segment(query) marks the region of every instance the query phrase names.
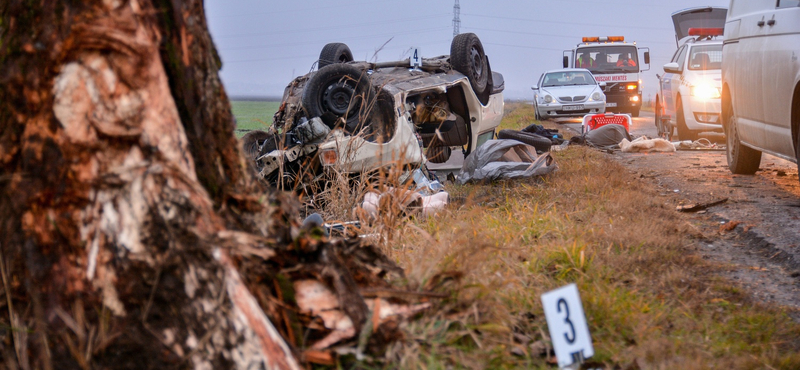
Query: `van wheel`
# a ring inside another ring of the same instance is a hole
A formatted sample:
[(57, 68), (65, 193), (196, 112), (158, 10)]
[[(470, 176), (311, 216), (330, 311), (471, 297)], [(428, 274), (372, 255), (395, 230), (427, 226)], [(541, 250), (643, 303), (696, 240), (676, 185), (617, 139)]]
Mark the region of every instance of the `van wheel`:
[(323, 48), (319, 56), (318, 66), (321, 68), (328, 65), (336, 63), (346, 63), (354, 60), (352, 53), (348, 46), (343, 43), (328, 43)]
[(470, 84), (476, 95), (481, 95), (485, 93), (489, 84), (489, 76), (491, 72), (488, 65), (488, 61), (481, 43), (477, 35), (473, 33), (464, 33), (455, 36), (452, 40), (450, 54), (450, 63), (456, 71), (460, 72), (468, 77)]
[(725, 113), (725, 118), (726, 149), (726, 154), (729, 170), (735, 174), (753, 174), (759, 169), (762, 153), (749, 147), (742, 145), (737, 125), (735, 121), (732, 107), (727, 107)]
[(369, 76), (362, 70), (350, 64), (334, 63), (321, 68), (308, 80), (302, 93), (301, 101), (308, 118), (321, 117), (326, 124), (333, 126), (339, 118), (345, 118), (345, 130), (351, 134), (359, 132), (369, 120), (369, 106), (375, 102), (375, 91), (371, 85)]
[(697, 140), (697, 133), (688, 129), (686, 125), (682, 101), (679, 96), (676, 103), (677, 106), (676, 119), (678, 135), (680, 140), (689, 140), (693, 141)]
[(505, 129), (499, 131), (497, 135), (499, 139), (509, 139), (518, 141), (532, 146), (539, 152), (549, 152), (551, 148), (552, 144), (551, 140), (540, 135), (512, 130)]

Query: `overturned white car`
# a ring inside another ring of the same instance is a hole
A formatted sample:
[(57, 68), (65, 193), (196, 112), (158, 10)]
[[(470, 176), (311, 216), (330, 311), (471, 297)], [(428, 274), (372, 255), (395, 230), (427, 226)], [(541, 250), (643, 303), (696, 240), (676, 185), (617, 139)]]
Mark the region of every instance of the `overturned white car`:
[(412, 69), (409, 60), (376, 63), (352, 61), (352, 54), (346, 45), (339, 43), (328, 44), (322, 50), (317, 71), (296, 78), (286, 88), (279, 111), (275, 115), (270, 131), (251, 131), (242, 138), (245, 150), (255, 161), (260, 176), (272, 184), (295, 190), (299, 185), (313, 183), (329, 166), (348, 173), (365, 172), (392, 165), (402, 165), (409, 169), (424, 168), (427, 161), (438, 163), (447, 161), (453, 149), (461, 149), (466, 155), (492, 137), (503, 116), (503, 76), (492, 71), (480, 41), (474, 33), (456, 35), (452, 42), (450, 55), (422, 59), (422, 65)]

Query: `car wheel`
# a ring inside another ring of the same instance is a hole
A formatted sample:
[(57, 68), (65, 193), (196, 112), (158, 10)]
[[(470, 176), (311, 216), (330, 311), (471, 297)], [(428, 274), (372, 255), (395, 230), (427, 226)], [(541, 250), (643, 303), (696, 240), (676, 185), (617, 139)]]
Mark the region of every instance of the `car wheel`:
[(658, 95), (656, 98), (654, 109), (654, 114), (655, 116), (654, 123), (657, 130), (657, 135), (662, 138), (666, 135), (665, 129), (663, 126), (661, 109), (660, 104), (658, 101)]
[(697, 133), (690, 130), (686, 127), (684, 112), (683, 108), (682, 101), (679, 96), (676, 102), (677, 110), (676, 115), (676, 119), (678, 135), (680, 140), (689, 140), (693, 141), (697, 140)]
[(308, 118), (319, 117), (332, 128), (340, 117), (345, 119), (345, 130), (351, 134), (359, 132), (369, 120), (370, 107), (375, 101), (375, 91), (366, 72), (352, 65), (336, 63), (321, 68), (309, 79), (304, 88), (301, 98), (301, 102)]
[(535, 102), (533, 103), (535, 120), (540, 121), (541, 121), (541, 116), (539, 113), (538, 106)]
[(743, 145), (740, 138), (737, 125), (734, 119), (733, 111), (732, 107), (726, 107), (725, 118), (726, 150), (726, 155), (730, 171), (735, 174), (753, 174), (759, 169), (762, 152)]
[(241, 139), (242, 147), (246, 155), (253, 160), (257, 159), (260, 155), (260, 150), (263, 144), (269, 139), (273, 136), (267, 132), (260, 130), (252, 130), (245, 134)]
[(354, 60), (352, 53), (348, 46), (343, 43), (328, 43), (323, 48), (319, 56), (318, 66), (321, 68), (334, 63), (346, 63)]
[(640, 110), (638, 109), (636, 109), (631, 111), (631, 116), (634, 117), (639, 117), (640, 113)]
[(460, 72), (468, 77), (471, 86), (476, 95), (481, 95), (485, 93), (488, 87), (489, 76), (491, 73), (484, 50), (478, 36), (473, 33), (464, 33), (455, 36), (452, 40), (450, 54), (450, 63), (456, 71)]
[(550, 151), (552, 144), (551, 140), (540, 135), (512, 130), (505, 129), (499, 131), (497, 135), (499, 139), (507, 139), (516, 140), (534, 147), (539, 152), (546, 152)]

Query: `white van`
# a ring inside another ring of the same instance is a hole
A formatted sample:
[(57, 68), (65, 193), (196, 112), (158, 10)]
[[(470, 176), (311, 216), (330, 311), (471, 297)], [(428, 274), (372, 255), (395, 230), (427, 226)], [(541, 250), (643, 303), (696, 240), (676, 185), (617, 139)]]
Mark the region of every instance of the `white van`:
[(730, 170), (737, 174), (752, 174), (758, 170), (762, 151), (797, 163), (800, 152), (800, 59), (800, 0), (731, 0), (725, 25), (722, 64), (722, 120), (727, 139), (727, 157)]

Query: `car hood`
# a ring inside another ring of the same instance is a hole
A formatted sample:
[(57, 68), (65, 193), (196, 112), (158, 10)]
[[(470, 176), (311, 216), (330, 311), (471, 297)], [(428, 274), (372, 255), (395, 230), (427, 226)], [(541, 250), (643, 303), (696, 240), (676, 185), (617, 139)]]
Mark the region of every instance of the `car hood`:
[(672, 14), (672, 18), (675, 30), (676, 42), (686, 37), (689, 37), (689, 28), (724, 28), (727, 12), (726, 8), (706, 6), (708, 7), (701, 7), (691, 8), (679, 11)]
[(546, 87), (542, 88), (542, 92), (555, 96), (553, 97), (568, 96), (585, 96), (587, 97), (593, 93), (598, 87), (597, 85), (578, 85), (576, 86), (560, 86)]

